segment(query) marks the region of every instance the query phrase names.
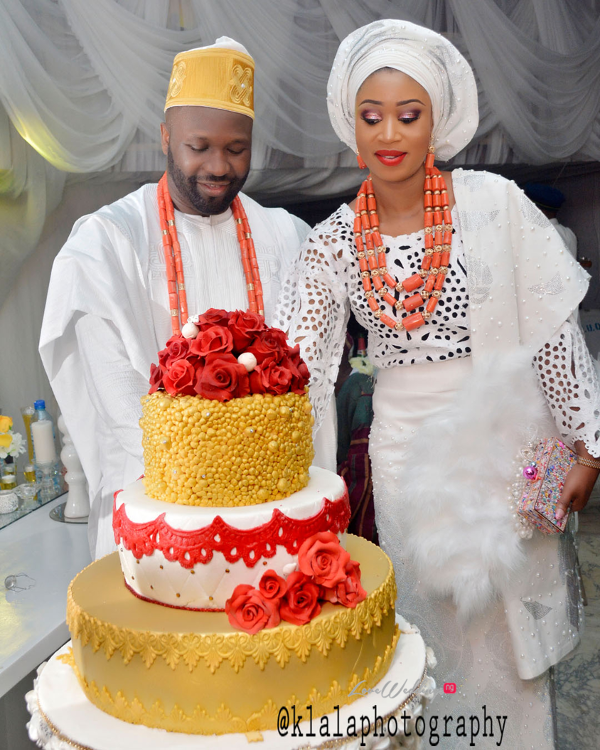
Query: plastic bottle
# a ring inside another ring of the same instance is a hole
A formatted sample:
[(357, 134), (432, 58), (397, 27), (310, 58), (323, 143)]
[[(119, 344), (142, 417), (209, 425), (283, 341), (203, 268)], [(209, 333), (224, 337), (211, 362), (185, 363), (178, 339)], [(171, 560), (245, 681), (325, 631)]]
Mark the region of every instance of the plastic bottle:
[[(37, 421), (46, 420), (52, 422), (54, 428), (54, 422), (50, 414), (46, 409), (45, 404), (45, 400), (39, 399), (34, 402), (34, 408), (35, 412), (31, 420), (32, 423)], [(53, 428), (54, 436), (56, 431)]]
[[(33, 424), (44, 421), (49, 422), (52, 426), (52, 435), (54, 442), (54, 448), (55, 456), (54, 461), (55, 467), (52, 476), (54, 486), (55, 494), (59, 494), (62, 491), (60, 469), (58, 458), (58, 452), (56, 448), (56, 432), (54, 422), (51, 416), (47, 411), (45, 407), (45, 401), (42, 399), (34, 401), (34, 406), (35, 412), (31, 420), (32, 428), (32, 433), (36, 432), (34, 427), (33, 429)], [(36, 473), (38, 481), (42, 481), (42, 475), (37, 465), (39, 463), (37, 455), (35, 458), (36, 464)], [(34, 453), (35, 451), (35, 438), (34, 440)]]

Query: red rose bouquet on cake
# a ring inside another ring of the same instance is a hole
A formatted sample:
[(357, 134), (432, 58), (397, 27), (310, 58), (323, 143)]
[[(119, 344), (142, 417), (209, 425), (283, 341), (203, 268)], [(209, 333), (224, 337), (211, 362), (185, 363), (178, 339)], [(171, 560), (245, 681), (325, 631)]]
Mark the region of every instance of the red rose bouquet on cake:
[(282, 620), (298, 626), (306, 624), (320, 613), (322, 602), (326, 601), (353, 609), (368, 596), (360, 583), (360, 563), (350, 560), (350, 554), (342, 547), (336, 534), (329, 531), (317, 533), (305, 540), (298, 552), (298, 570), (291, 572), (285, 580), (273, 570), (266, 571), (261, 578), (257, 589), (247, 584), (238, 585), (224, 606), (231, 626), (253, 634), (264, 628), (276, 627)]
[(301, 395), (305, 393), (309, 378), (308, 368), (300, 356), (299, 347), (289, 347), (284, 331), (266, 326), (263, 316), (250, 312), (211, 309), (202, 315), (191, 318), (183, 327), (181, 335), (172, 336), (158, 355), (159, 363), (151, 365), (150, 394), (162, 389), (171, 395), (197, 395), (203, 398), (222, 402), (254, 394), (280, 395), (291, 392)]

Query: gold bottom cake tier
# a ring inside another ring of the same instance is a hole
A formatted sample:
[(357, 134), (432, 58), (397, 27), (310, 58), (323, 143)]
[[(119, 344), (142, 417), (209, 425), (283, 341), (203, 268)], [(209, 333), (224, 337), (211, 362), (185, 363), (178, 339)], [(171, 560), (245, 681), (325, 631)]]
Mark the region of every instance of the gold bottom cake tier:
[(360, 562), (363, 586), (369, 596), (354, 609), (325, 603), (320, 614), (306, 625), (296, 626), (283, 622), (277, 627), (251, 635), (233, 629), (224, 613), (187, 611), (165, 607), (138, 599), (125, 588), (117, 552), (92, 563), (73, 580), (68, 592), (67, 623), (71, 632), (76, 675), (89, 700), (102, 710), (124, 721), (179, 732), (201, 734), (218, 734), (276, 729), (278, 711), (284, 706), (306, 716), (310, 706), (314, 717), (333, 711), (335, 706), (350, 703), (385, 676), (399, 637), (394, 610), (396, 587), (391, 561), (379, 548), (363, 539), (348, 535), (346, 545), (352, 559)]

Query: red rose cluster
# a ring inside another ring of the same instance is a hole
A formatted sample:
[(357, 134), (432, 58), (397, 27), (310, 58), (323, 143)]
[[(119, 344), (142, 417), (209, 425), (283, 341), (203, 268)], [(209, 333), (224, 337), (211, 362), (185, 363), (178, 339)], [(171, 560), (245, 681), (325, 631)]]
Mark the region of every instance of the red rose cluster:
[(275, 627), (283, 620), (296, 625), (304, 625), (320, 613), (322, 601), (326, 601), (352, 608), (365, 599), (367, 595), (360, 582), (360, 563), (351, 560), (348, 552), (342, 548), (335, 533), (328, 531), (314, 534), (301, 545), (298, 555), (299, 571), (292, 572), (285, 580), (272, 570), (265, 571), (257, 589), (244, 584), (237, 585), (224, 607), (230, 623), (234, 628), (254, 634), (263, 629)]
[[(300, 356), (299, 347), (289, 348), (284, 331), (266, 326), (263, 316), (250, 312), (211, 309), (198, 318), (196, 325), (199, 330), (194, 339), (175, 334), (167, 342), (165, 349), (159, 352), (159, 365), (151, 364), (150, 394), (163, 389), (171, 395), (194, 395), (222, 402), (252, 394), (265, 394), (280, 395), (291, 392), (303, 395), (309, 380), (308, 368)], [(257, 365), (250, 371), (236, 357), (246, 352), (255, 356)]]

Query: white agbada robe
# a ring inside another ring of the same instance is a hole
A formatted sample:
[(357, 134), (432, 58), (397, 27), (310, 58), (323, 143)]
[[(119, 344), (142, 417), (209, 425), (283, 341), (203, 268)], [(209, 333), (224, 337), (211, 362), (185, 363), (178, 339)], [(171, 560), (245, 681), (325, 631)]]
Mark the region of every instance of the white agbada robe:
[[(90, 548), (96, 558), (115, 550), (112, 528), (113, 493), (144, 474), (140, 427), (141, 397), (147, 392), (150, 367), (172, 332), (155, 184), (149, 184), (91, 215), (80, 218), (54, 263), (41, 333), (40, 352), (51, 385), (79, 455), (89, 484), (91, 508), (89, 527)], [(190, 315), (204, 312), (207, 308), (246, 309), (248, 304), (245, 280), (233, 216), (231, 210), (207, 218), (175, 212)], [(282, 278), (310, 227), (282, 209), (264, 208), (248, 197), (240, 195), (252, 230), (264, 293), (266, 321), (271, 322)], [(321, 466), (335, 468), (335, 432), (332, 414), (327, 427), (321, 432), (316, 452)]]

